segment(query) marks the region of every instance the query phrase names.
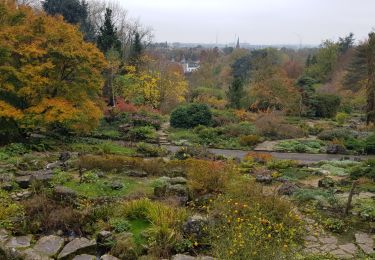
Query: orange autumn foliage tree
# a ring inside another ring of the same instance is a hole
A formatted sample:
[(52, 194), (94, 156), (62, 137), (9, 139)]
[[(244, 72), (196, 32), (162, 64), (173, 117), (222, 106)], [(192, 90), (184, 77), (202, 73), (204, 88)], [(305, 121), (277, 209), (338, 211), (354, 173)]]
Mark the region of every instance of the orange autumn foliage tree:
[(85, 133), (96, 127), (101, 116), (101, 110), (96, 103), (102, 87), (103, 81), (101, 73), (106, 65), (104, 56), (93, 44), (84, 42), (83, 38), (77, 27), (64, 22), (62, 17), (52, 17), (24, 6), (15, 7), (15, 5), (0, 0), (0, 121), (12, 121), (16, 123), (17, 127), (32, 130), (40, 130), (44, 131), (59, 128), (70, 132)]

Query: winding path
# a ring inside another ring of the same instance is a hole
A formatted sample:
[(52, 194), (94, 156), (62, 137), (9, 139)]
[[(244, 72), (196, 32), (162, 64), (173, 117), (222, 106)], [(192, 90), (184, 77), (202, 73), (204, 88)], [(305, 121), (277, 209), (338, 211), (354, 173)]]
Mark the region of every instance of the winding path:
[[(246, 154), (250, 152), (255, 153), (264, 153), (271, 154), (275, 158), (279, 159), (292, 160), (298, 161), (302, 163), (313, 163), (326, 160), (339, 160), (345, 157), (346, 158), (354, 160), (357, 159), (368, 159), (370, 158), (375, 159), (375, 156), (359, 156), (347, 155), (325, 154), (318, 154), (296, 153), (284, 153), (280, 152), (258, 151), (249, 151), (237, 150), (221, 149), (207, 148), (210, 152), (216, 155), (222, 155), (228, 157), (238, 158), (240, 159), (244, 158)], [(169, 151), (174, 152), (181, 148), (181, 146), (165, 145), (165, 146)]]

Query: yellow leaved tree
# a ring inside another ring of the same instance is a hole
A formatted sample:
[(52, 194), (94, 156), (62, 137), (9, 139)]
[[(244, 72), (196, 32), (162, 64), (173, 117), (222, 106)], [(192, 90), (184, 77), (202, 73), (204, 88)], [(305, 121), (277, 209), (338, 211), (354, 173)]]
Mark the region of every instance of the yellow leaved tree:
[(36, 12), (26, 6), (16, 6), (3, 0), (0, 5), (0, 122), (15, 125), (19, 128), (44, 131), (58, 128), (71, 132), (87, 132), (93, 129), (98, 123), (101, 116), (101, 110), (98, 105), (98, 99), (103, 83), (102, 72), (106, 65), (104, 56), (93, 44), (85, 42), (78, 28), (63, 21), (63, 17), (51, 17), (42, 12)]

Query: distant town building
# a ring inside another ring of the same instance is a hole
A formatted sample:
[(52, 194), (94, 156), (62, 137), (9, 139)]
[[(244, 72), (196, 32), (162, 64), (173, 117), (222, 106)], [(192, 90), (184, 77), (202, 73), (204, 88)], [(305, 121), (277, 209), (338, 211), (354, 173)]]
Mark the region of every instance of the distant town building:
[(238, 36), (236, 47), (236, 49), (240, 49), (240, 43), (239, 38)]
[(183, 69), (184, 73), (191, 73), (197, 71), (200, 67), (199, 61), (193, 62), (189, 62), (184, 59), (186, 58), (183, 58), (180, 63), (181, 63), (181, 65)]

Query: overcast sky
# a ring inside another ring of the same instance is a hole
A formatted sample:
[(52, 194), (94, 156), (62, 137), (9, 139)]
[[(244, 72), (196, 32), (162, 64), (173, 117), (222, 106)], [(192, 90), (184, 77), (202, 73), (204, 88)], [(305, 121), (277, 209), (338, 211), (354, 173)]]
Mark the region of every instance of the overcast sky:
[(319, 44), (325, 39), (336, 39), (340, 36), (346, 35), (350, 32), (354, 33), (357, 39), (364, 39), (368, 32), (375, 27), (375, 0), (118, 0), (123, 7), (127, 9), (132, 17), (139, 18), (142, 23), (153, 28), (156, 41), (180, 42), (195, 43), (199, 42), (206, 43), (215, 43), (217, 38), (219, 43), (226, 43), (233, 42), (236, 35), (240, 37), (240, 41), (255, 44), (299, 44), (301, 40), (303, 44)]

